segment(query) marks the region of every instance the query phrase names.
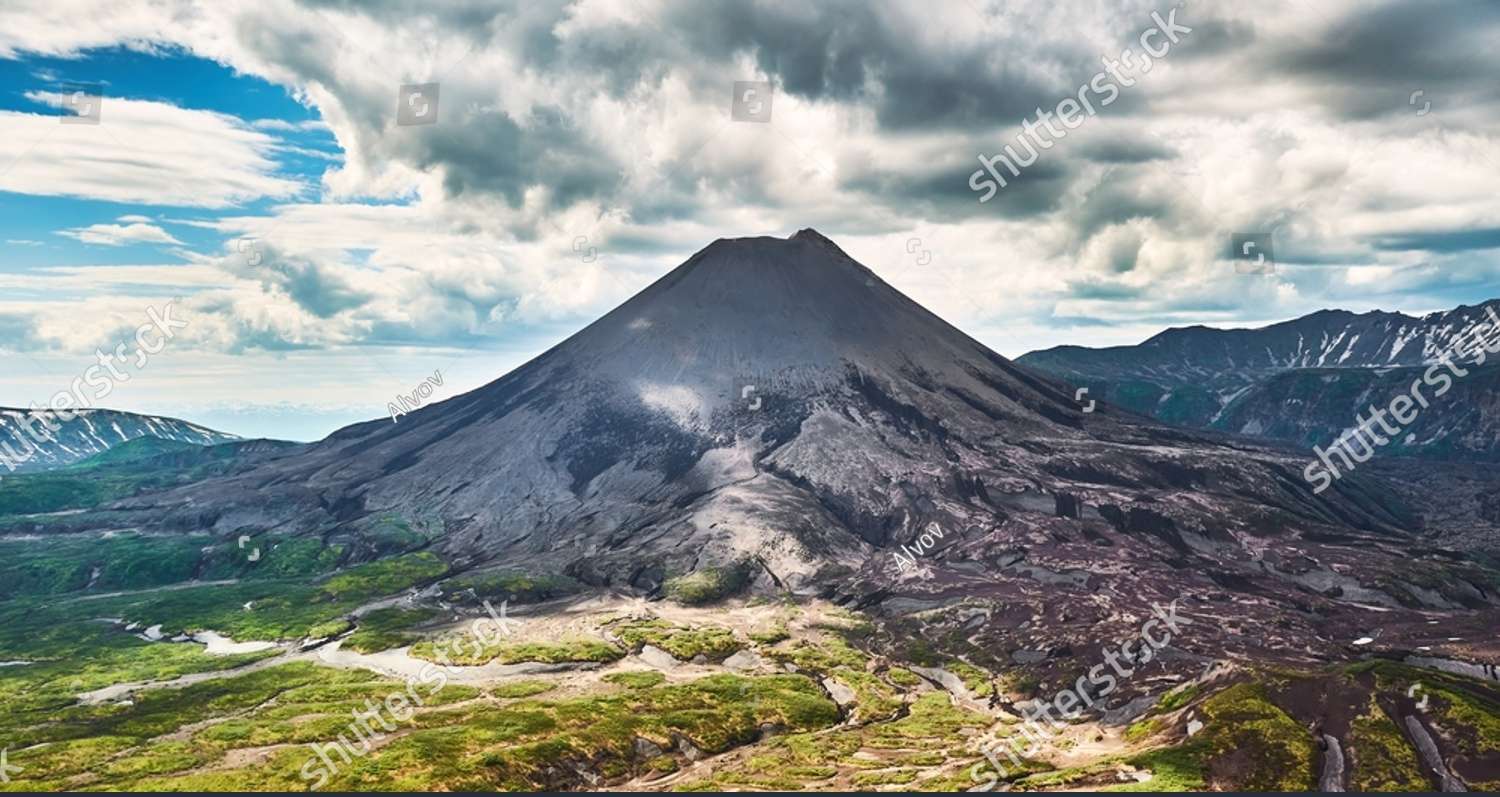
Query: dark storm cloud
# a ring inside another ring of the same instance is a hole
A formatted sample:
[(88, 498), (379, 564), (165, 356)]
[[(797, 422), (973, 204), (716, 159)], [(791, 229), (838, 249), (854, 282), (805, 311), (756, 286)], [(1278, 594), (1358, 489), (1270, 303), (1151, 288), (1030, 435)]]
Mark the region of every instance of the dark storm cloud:
[(1500, 248), (1500, 228), (1476, 228), (1466, 230), (1419, 232), (1381, 238), (1375, 244), (1376, 248), (1385, 251), (1425, 251), (1439, 253), (1451, 253)]
[(1135, 299), (1152, 290), (1150, 286), (1135, 286), (1114, 282), (1086, 281), (1069, 281), (1067, 293), (1073, 298), (1098, 300), (1099, 299), (1112, 300)]
[(1500, 37), (1500, 2), (1489, 0), (1435, 0), (1418, 3), (1407, 0), (1392, 0), (1356, 8), (1349, 16), (1320, 27), (1317, 15), (1309, 14), (1309, 25), (1320, 32), (1287, 45), (1265, 47), (1258, 62), (1266, 73), (1288, 75), (1325, 95), (1329, 108), (1348, 118), (1363, 119), (1390, 113), (1409, 113), (1408, 102), (1411, 91), (1421, 89), (1430, 96), (1446, 94), (1453, 106), (1461, 99), (1497, 98), (1492, 48)]
[(1014, 122), (1041, 107), (1050, 107), (1073, 88), (1052, 75), (1078, 74), (1085, 78), (1098, 68), (1096, 54), (1067, 40), (1042, 49), (1023, 31), (995, 34), (993, 38), (944, 50), (931, 50), (893, 14), (862, 2), (832, 2), (775, 6), (750, 2), (715, 4), (716, 13), (704, 13), (701, 4), (695, 2), (672, 5), (663, 24), (679, 34), (702, 56), (722, 59), (741, 51), (752, 54), (759, 68), (776, 79), (783, 91), (811, 100), (872, 104), (878, 124), (889, 130), (936, 129), (980, 129)]
[(1148, 186), (1134, 179), (1127, 167), (1119, 167), (1107, 172), (1099, 183), (1087, 192), (1080, 206), (1072, 211), (1070, 221), (1081, 240), (1086, 240), (1105, 228), (1138, 218), (1171, 221), (1178, 215), (1171, 197), (1162, 193), (1160, 189)]
[(1080, 157), (1094, 162), (1115, 164), (1126, 163), (1140, 163), (1157, 160), (1171, 160), (1177, 157), (1178, 153), (1166, 144), (1157, 140), (1141, 138), (1137, 139), (1111, 138), (1109, 139), (1096, 139), (1080, 143), (1074, 152)]
[(1255, 31), (1251, 24), (1241, 21), (1199, 16), (1208, 9), (1194, 8), (1191, 14), (1184, 14), (1182, 20), (1193, 28), (1192, 33), (1173, 49), (1170, 58), (1174, 61), (1199, 61), (1222, 57), (1234, 52), (1249, 49), (1257, 43)]
[[(492, 3), (465, 0), (419, 9), (404, 3), (312, 0), (313, 9), (361, 15), (403, 32), (403, 43), (432, 63), (432, 75), (402, 75), (411, 82), (445, 77), (438, 125), (394, 130), (391, 91), (364, 85), (340, 93), (347, 112), (357, 121), (371, 160), (394, 159), (424, 171), (440, 171), (448, 195), (491, 194), (518, 208), (534, 188), (546, 188), (547, 209), (557, 210), (590, 200), (629, 208), (638, 223), (691, 218), (701, 212), (705, 186), (723, 189), (748, 206), (780, 204), (765, 188), (769, 170), (750, 168), (727, 174), (701, 146), (688, 157), (668, 151), (646, 185), (626, 185), (630, 163), (615, 163), (620, 148), (605, 146), (587, 119), (576, 118), (581, 96), (602, 95), (630, 103), (661, 103), (657, 92), (669, 75), (686, 81), (697, 100), (725, 93), (729, 80), (745, 77), (729, 66), (748, 57), (774, 82), (777, 92), (815, 102), (871, 109), (878, 131), (897, 135), (964, 131), (1009, 142), (1019, 123), (1073, 95), (1101, 69), (1099, 45), (1085, 36), (1039, 37), (1040, 30), (996, 21), (972, 4), (943, 9), (930, 25), (984, 31), (982, 36), (930, 36), (913, 29), (927, 23), (902, 9), (844, 0), (813, 4), (771, 3), (743, 0), (715, 4), (709, 13), (701, 3), (669, 0), (655, 12), (636, 8), (617, 24), (598, 24), (597, 11), (562, 2)], [(867, 194), (875, 203), (914, 202), (928, 214), (1032, 216), (1057, 209), (1069, 170), (1054, 153), (983, 207), (975, 201), (967, 177), (978, 165), (953, 169), (946, 163), (915, 174), (892, 170), (841, 177), (846, 187)], [(515, 117), (517, 106), (494, 102), (495, 86), (457, 68), (470, 50), (508, 53), (524, 72), (540, 75), (567, 94)], [(319, 40), (339, 34), (332, 27), (299, 36), (249, 32), (264, 55), (325, 86), (341, 87)], [(1106, 164), (1168, 158), (1171, 152), (1146, 142), (1117, 142), (1081, 152)], [(1103, 114), (1116, 118), (1148, 111), (1149, 92), (1126, 88)], [(1152, 22), (1146, 3), (1119, 10), (1121, 47)]]
[(326, 319), (344, 311), (362, 306), (372, 299), (370, 294), (351, 285), (334, 269), (325, 267), (307, 258), (285, 256), (263, 241), (259, 247), (259, 262), (250, 265), (242, 256), (232, 255), (222, 261), (227, 270), (238, 276), (259, 281), (266, 288), (279, 288), (300, 307), (316, 317)]
[(564, 207), (584, 199), (608, 195), (621, 182), (620, 168), (607, 159), (607, 153), (557, 109), (540, 109), (520, 124), (499, 109), (466, 113), (457, 124), (436, 125), (420, 139), (414, 165), (424, 168), (441, 164), (453, 167), (445, 172), (444, 185), (450, 195), (457, 196), (476, 190), (503, 195), (512, 206), (520, 206), (525, 190), (532, 186), (545, 185), (551, 190), (553, 206)]
[(881, 204), (904, 208), (906, 213), (932, 220), (951, 219), (955, 217), (984, 218), (1006, 217), (1017, 218), (1033, 217), (1057, 210), (1074, 174), (1061, 159), (1041, 160), (1014, 176), (1004, 173), (1009, 184), (998, 190), (989, 202), (980, 203), (978, 194), (968, 186), (970, 176), (980, 165), (977, 158), (973, 161), (946, 165), (930, 170), (895, 171), (876, 167), (843, 176), (840, 187), (863, 194)]

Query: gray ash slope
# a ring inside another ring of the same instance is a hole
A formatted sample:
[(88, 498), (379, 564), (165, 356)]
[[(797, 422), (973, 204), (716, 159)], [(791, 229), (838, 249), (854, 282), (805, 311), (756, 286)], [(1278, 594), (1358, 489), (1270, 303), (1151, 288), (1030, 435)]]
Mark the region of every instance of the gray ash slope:
[[(448, 530), (446, 550), (475, 559), (551, 557), (622, 581), (615, 558), (638, 559), (643, 548), (664, 555), (674, 567), (752, 557), (775, 563), (793, 580), (828, 560), (850, 563), (909, 532), (930, 513), (931, 496), (980, 490), (995, 447), (1048, 439), (1088, 441), (1082, 414), (1058, 385), (1024, 372), (906, 298), (812, 230), (790, 237), (719, 240), (601, 319), (497, 382), (400, 419), (351, 426), (262, 472), (151, 500), (189, 515), (178, 520), (220, 526), (321, 526), (388, 510), (441, 516)], [(987, 484), (1019, 488), (1025, 476), (993, 471)], [(1095, 425), (1114, 426), (1102, 413)]]
[[(86, 409), (69, 412), (65, 421), (56, 411), (0, 408), (0, 456), (16, 465), (16, 472), (36, 472), (68, 466), (105, 452), (124, 443), (141, 438), (156, 438), (205, 446), (236, 441), (240, 438), (176, 419), (103, 409)], [(10, 470), (0, 465), (0, 476)], [(44, 435), (47, 439), (37, 441), (37, 435)]]
[[(594, 584), (653, 590), (668, 576), (713, 565), (753, 562), (760, 588), (819, 592), (894, 607), (977, 599), (1012, 612), (1066, 612), (1046, 627), (1057, 645), (1101, 623), (1125, 623), (1150, 602), (1192, 594), (1235, 596), (1237, 624), (1265, 626), (1259, 644), (1302, 651), (1320, 636), (1312, 627), (1360, 604), (1445, 611), (1492, 606), (1491, 585), (1467, 570), (1442, 589), (1403, 590), (1402, 572), (1422, 558), (1421, 517), (1363, 478), (1348, 478), (1318, 497), (1310, 492), (1292, 455), (1251, 443), (1175, 430), (1105, 405), (1083, 414), (1065, 385), (1014, 365), (901, 295), (816, 232), (790, 237), (719, 240), (602, 319), (496, 382), (402, 418), (361, 424), (244, 474), (117, 505), (112, 521), (189, 529), (355, 534), (374, 518), (397, 514), (441, 528), (433, 546), (459, 569), (499, 566), (563, 571)], [(948, 531), (917, 572), (899, 572), (892, 553), (935, 523)]]

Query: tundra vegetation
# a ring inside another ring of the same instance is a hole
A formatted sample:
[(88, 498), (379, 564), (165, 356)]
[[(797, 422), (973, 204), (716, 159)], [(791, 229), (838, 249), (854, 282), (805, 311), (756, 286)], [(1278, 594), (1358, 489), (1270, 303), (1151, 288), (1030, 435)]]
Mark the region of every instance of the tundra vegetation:
[[(452, 667), (414, 713), (330, 775), (325, 790), (530, 790), (620, 787), (655, 790), (852, 789), (966, 790), (984, 781), (983, 741), (1017, 734), (1014, 702), (1042, 696), (1044, 679), (1024, 666), (966, 645), (961, 635), (886, 634), (871, 618), (814, 600), (746, 596), (735, 568), (669, 579), (659, 601), (606, 600), (572, 579), (503, 570), (459, 573), (429, 548), (434, 526), (418, 517), (375, 517), (355, 531), (294, 537), (248, 528), (253, 545), (240, 546), (237, 534), (49, 531), (44, 520), (23, 536), (0, 536), (0, 743), (16, 768), (4, 789), (304, 790), (311, 748), (346, 735), (355, 713), (408, 688), (405, 683), (318, 654), (336, 642), (346, 655), (403, 655)], [(1500, 684), (1381, 660), (1302, 670), (1226, 668), (1212, 679), (1151, 686), (1156, 702), (1127, 727), (1107, 729), (1086, 719), (1003, 774), (1010, 789), (1312, 790), (1320, 771), (1324, 709), (1341, 716), (1350, 790), (1430, 789), (1436, 784), (1404, 727), (1415, 685), (1429, 697), (1419, 716), (1459, 775), (1474, 789), (1500, 789)], [(477, 638), (466, 630), (484, 601), (511, 601), (519, 632)], [(222, 654), (187, 638), (210, 631), (239, 642), (276, 643), (272, 648)], [(495, 664), (521, 666), (471, 681), (463, 667)]]

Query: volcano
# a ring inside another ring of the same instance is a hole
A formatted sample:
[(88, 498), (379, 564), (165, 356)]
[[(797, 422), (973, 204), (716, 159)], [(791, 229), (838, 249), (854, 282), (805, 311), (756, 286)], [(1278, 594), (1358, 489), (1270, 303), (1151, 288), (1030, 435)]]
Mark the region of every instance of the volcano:
[[(1159, 603), (1179, 601), (1200, 621), (1184, 646), (1288, 659), (1322, 659), (1369, 635), (1396, 649), (1424, 644), (1438, 651), (1464, 624), (1495, 622), (1493, 576), (1424, 539), (1424, 515), (1367, 477), (1352, 475), (1317, 496), (1300, 476), (1306, 455), (1234, 437), (1175, 429), (1105, 404), (1077, 401), (1071, 385), (1015, 365), (913, 302), (812, 229), (784, 238), (720, 239), (593, 324), (499, 380), (400, 419), (362, 423), (247, 472), (117, 504), (115, 515), (140, 527), (348, 537), (357, 545), (380, 519), (398, 515), (428, 531), (433, 549), (458, 570), (504, 566), (568, 574), (596, 586), (658, 594), (667, 578), (709, 569), (739, 568), (753, 590), (821, 594), (905, 618), (961, 600), (976, 608), (955, 631), (1019, 657), (1079, 652), (1113, 628), (1125, 629)], [(1437, 639), (1427, 620), (1445, 613), (1453, 618)]]

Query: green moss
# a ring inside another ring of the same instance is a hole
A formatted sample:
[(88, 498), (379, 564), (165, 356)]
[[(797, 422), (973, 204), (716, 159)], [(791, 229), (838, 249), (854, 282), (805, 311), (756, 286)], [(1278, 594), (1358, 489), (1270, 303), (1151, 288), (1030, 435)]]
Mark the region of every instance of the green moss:
[(372, 611), (359, 618), (357, 622), (357, 630), (343, 641), (342, 648), (368, 654), (407, 646), (419, 640), (419, 636), (402, 631), (426, 622), (438, 615), (436, 611), (428, 609), (412, 609), (386, 608)]
[(178, 772), (194, 768), (219, 757), (221, 753), (218, 749), (185, 742), (158, 742), (111, 760), (102, 770), (101, 774), (109, 779), (120, 778), (124, 779)]
[(1150, 771), (1152, 777), (1144, 782), (1119, 784), (1106, 787), (1102, 791), (1119, 792), (1178, 792), (1203, 791), (1207, 789), (1200, 749), (1177, 747), (1148, 752), (1128, 759), (1133, 766)]
[(1201, 703), (1204, 727), (1195, 737), (1175, 747), (1141, 754), (1127, 759), (1132, 765), (1153, 771), (1153, 779), (1143, 784), (1125, 784), (1125, 788), (1156, 790), (1187, 783), (1206, 783), (1218, 760), (1233, 758), (1242, 763), (1235, 767), (1237, 782), (1228, 785), (1235, 789), (1254, 791), (1304, 791), (1314, 787), (1319, 751), (1308, 731), (1269, 700), (1262, 685), (1241, 682), (1223, 690)]
[(872, 746), (887, 748), (906, 748), (919, 741), (951, 739), (960, 735), (962, 730), (988, 727), (989, 718), (972, 711), (954, 706), (946, 693), (933, 692), (921, 695), (911, 704), (907, 715), (894, 721), (871, 726), (866, 735), (866, 742)]
[(583, 590), (584, 586), (575, 580), (562, 575), (529, 573), (514, 571), (468, 573), (447, 581), (443, 584), (445, 599), (452, 601), (475, 600), (506, 600), (518, 603), (534, 603), (574, 594)]
[(903, 784), (912, 782), (919, 773), (912, 769), (892, 769), (879, 771), (859, 773), (853, 777), (853, 784), (858, 787), (878, 785)]
[(652, 670), (635, 671), (611, 673), (602, 677), (603, 681), (635, 689), (646, 688), (659, 685), (665, 681), (665, 675), (658, 671)]
[(1155, 707), (1156, 713), (1167, 713), (1175, 711), (1188, 705), (1201, 694), (1201, 686), (1194, 684), (1189, 684), (1172, 689), (1164, 694)]
[[(67, 626), (74, 614), (82, 614), (80, 621), (98, 617), (119, 617), (146, 626), (161, 624), (164, 635), (213, 630), (239, 641), (266, 640), (295, 640), (310, 636), (325, 636), (347, 626), (346, 615), (361, 603), (417, 585), (444, 568), (437, 558), (425, 553), (357, 566), (333, 577), (321, 587), (307, 585), (303, 579), (287, 581), (269, 578), (244, 579), (234, 584), (199, 584), (162, 590), (146, 589), (82, 601), (50, 602), (34, 617)], [(139, 572), (125, 562), (120, 577), (134, 579)], [(196, 548), (202, 547), (206, 538), (189, 535), (183, 538)], [(140, 579), (177, 578), (177, 574), (157, 574)], [(126, 558), (131, 561), (144, 551), (136, 551)]]
[[(765, 740), (756, 746), (756, 754), (737, 761), (725, 761), (711, 778), (680, 784), (679, 790), (805, 789), (829, 787), (823, 784), (843, 771), (853, 771), (856, 784), (870, 785), (912, 783), (920, 774), (916, 767), (938, 766), (947, 760), (947, 753), (967, 735), (988, 726), (991, 721), (985, 716), (954, 707), (945, 693), (930, 693), (915, 701), (908, 715), (895, 720), (859, 725), (845, 725), (819, 733), (790, 733)], [(974, 785), (966, 780), (960, 784), (955, 777), (939, 789), (956, 791)], [(921, 782), (922, 791), (931, 790), (927, 779)], [(875, 756), (865, 755), (871, 751), (879, 751)]]
[(257, 540), (256, 547), (265, 546), (259, 559), (252, 568), (245, 570), (245, 576), (259, 578), (300, 579), (332, 571), (348, 548), (340, 543), (326, 545), (318, 537), (301, 537)]
[(962, 679), (967, 690), (973, 695), (983, 698), (992, 696), (995, 691), (993, 682), (988, 672), (962, 661), (953, 661), (945, 668)]
[[(130, 532), (106, 537), (94, 534), (57, 537), (40, 546), (31, 541), (0, 538), (0, 598), (52, 595), (84, 590), (92, 581), (97, 592), (144, 589), (191, 580), (196, 573), (202, 557), (201, 549), (210, 538), (204, 536), (152, 537)], [(0, 495), (4, 491), (15, 477), (0, 480)]]
[(831, 632), (846, 640), (859, 641), (868, 639), (874, 632), (875, 628), (873, 623), (866, 617), (856, 612), (840, 607), (831, 608), (828, 613), (833, 622), (827, 623), (819, 623), (813, 627)]
[(778, 622), (768, 629), (753, 631), (748, 634), (749, 638), (754, 642), (761, 645), (770, 646), (791, 638), (786, 622)]
[[(760, 726), (769, 724), (799, 735), (837, 723), (838, 711), (811, 680), (794, 674), (748, 679), (724, 674), (679, 684), (648, 686), (562, 700), (523, 699), (501, 705), (464, 703), (430, 698), (404, 726), (402, 735), (385, 737), (381, 746), (341, 766), (322, 788), (326, 790), (397, 789), (412, 791), (570, 789), (586, 785), (573, 773), (580, 762), (613, 783), (637, 775), (674, 771), (673, 756), (636, 759), (635, 740), (643, 737), (670, 748), (677, 733), (711, 755), (756, 739)], [(318, 668), (288, 669), (291, 665), (261, 671), (254, 680), (233, 679), (206, 701), (219, 713), (239, 711), (237, 717), (202, 728), (189, 743), (163, 747), (158, 761), (140, 765), (137, 773), (119, 770), (112, 788), (227, 788), (302, 789), (310, 785), (298, 775), (304, 765), (317, 766), (304, 743), (327, 743), (341, 735), (350, 739), (351, 710), (360, 710), (366, 696), (407, 690), (403, 684)], [(294, 743), (289, 755), (273, 754), (271, 762), (197, 773), (166, 774), (166, 770), (218, 750)], [(133, 734), (78, 761), (84, 768), (143, 739)], [(128, 709), (115, 722), (146, 730), (146, 717)], [(516, 682), (514, 691), (492, 690), (493, 695), (535, 694), (538, 682)], [(264, 687), (282, 685), (276, 702), (267, 702)], [(217, 703), (236, 689), (246, 693), (227, 703)], [(474, 689), (452, 698), (471, 699)], [(192, 695), (198, 704), (208, 695)]]
[(305, 633), (307, 638), (311, 640), (328, 639), (338, 636), (354, 628), (353, 622), (346, 618), (340, 617), (308, 626)]
[(1085, 765), (1054, 770), (1040, 763), (1023, 760), (1023, 766), (1018, 774), (1010, 774), (1015, 771), (1007, 764), (1009, 778), (1014, 781), (1014, 788), (1021, 791), (1052, 789), (1065, 786), (1078, 787), (1084, 784), (1105, 781), (1114, 782), (1114, 773), (1117, 769), (1115, 760), (1105, 760)]
[(409, 654), (413, 657), (445, 665), (480, 666), (495, 660), (507, 664), (526, 662), (557, 663), (608, 663), (622, 658), (626, 653), (615, 646), (596, 640), (579, 638), (550, 643), (532, 642), (514, 643), (499, 639), (483, 639), (476, 635), (466, 633), (453, 635), (437, 640), (419, 642), (411, 647)]
[(647, 768), (654, 773), (668, 774), (675, 772), (679, 769), (679, 765), (675, 758), (665, 755), (651, 759), (647, 763)]
[(234, 443), (208, 446), (150, 437), (143, 437), (123, 443), (105, 452), (68, 467), (44, 472), (8, 474), (0, 482), (0, 517), (95, 508), (109, 502), (218, 475), (242, 470), (248, 462), (239, 458), (240, 446)]
[(828, 677), (852, 689), (855, 694), (854, 720), (865, 722), (890, 718), (902, 708), (903, 702), (891, 687), (874, 675), (865, 671), (842, 667), (837, 667), (827, 673)]
[(1158, 718), (1146, 718), (1130, 725), (1126, 730), (1123, 737), (1128, 743), (1135, 743), (1141, 741), (1165, 730), (1163, 722)]
[(350, 568), (327, 579), (321, 586), (320, 591), (333, 600), (367, 600), (388, 595), (435, 580), (447, 571), (447, 566), (433, 553), (421, 552), (384, 559)]
[(10, 749), (6, 759), (10, 765), (21, 767), (24, 778), (14, 778), (19, 786), (27, 781), (44, 780), (87, 772), (100, 767), (115, 755), (134, 746), (138, 741), (132, 737), (121, 735), (100, 735), (46, 744), (40, 747), (25, 749)]
[(919, 676), (907, 669), (898, 667), (892, 667), (886, 671), (886, 677), (894, 684), (900, 687), (910, 688), (914, 688), (921, 685), (924, 681)]
[(1426, 791), (1430, 788), (1415, 751), (1407, 741), (1402, 732), (1381, 708), (1372, 695), (1367, 711), (1352, 722), (1346, 745), (1349, 761), (1349, 785), (1353, 791)]
[(522, 698), (544, 693), (555, 689), (557, 685), (552, 682), (536, 680), (525, 680), (501, 684), (490, 688), (489, 693), (498, 698)]
[(1472, 750), (1477, 753), (1500, 753), (1500, 704), (1485, 700), (1460, 688), (1434, 688), (1441, 702), (1440, 714), (1449, 727), (1466, 729), (1466, 735), (1473, 739)]
[(638, 652), (648, 643), (665, 651), (680, 661), (691, 661), (700, 655), (712, 662), (720, 662), (744, 647), (729, 629), (717, 627), (681, 628), (659, 620), (653, 619), (613, 624), (610, 628), (631, 651)]
[(1406, 694), (1418, 686), (1432, 705), (1429, 711), (1436, 715), (1456, 755), (1474, 758), (1492, 756), (1500, 752), (1500, 703), (1490, 698), (1491, 690), (1469, 678), (1436, 670), (1415, 667), (1386, 660), (1373, 660), (1345, 670), (1356, 675), (1367, 673), (1374, 677), (1377, 689), (1387, 695)]
[(907, 661), (920, 666), (933, 667), (939, 666), (942, 660), (930, 643), (926, 639), (916, 636), (907, 642), (902, 652), (902, 658)]
[(1024, 672), (1007, 673), (1004, 682), (1004, 691), (1009, 694), (1020, 695), (1026, 697), (1034, 697), (1041, 688), (1041, 682), (1038, 676), (1032, 673)]
[(948, 755), (942, 751), (930, 751), (926, 752), (918, 752), (896, 758), (901, 764), (911, 766), (936, 766), (946, 762)]
[(769, 657), (779, 662), (790, 663), (802, 670), (824, 673), (830, 672), (840, 667), (863, 671), (868, 657), (850, 646), (843, 640), (836, 637), (832, 637), (816, 643), (808, 640), (799, 640), (790, 646), (777, 648), (766, 651)]
[(686, 574), (667, 579), (663, 586), (664, 592), (668, 598), (687, 605), (702, 605), (717, 602), (738, 593), (749, 581), (749, 567), (743, 564), (727, 567), (708, 567)]

